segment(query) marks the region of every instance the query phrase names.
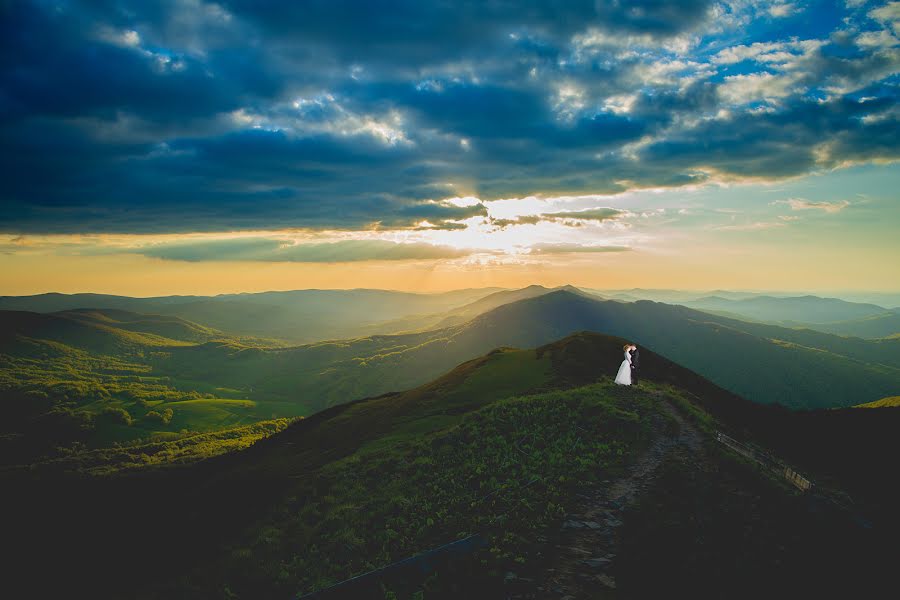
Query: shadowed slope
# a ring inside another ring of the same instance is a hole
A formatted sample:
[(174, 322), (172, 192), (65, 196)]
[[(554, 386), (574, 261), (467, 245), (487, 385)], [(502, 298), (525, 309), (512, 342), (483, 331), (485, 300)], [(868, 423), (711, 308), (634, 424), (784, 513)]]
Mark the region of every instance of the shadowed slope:
[[(623, 338), (580, 333), (533, 350), (500, 349), (463, 364), (430, 383), (411, 390), (337, 405), (303, 420), (247, 449), (187, 467), (154, 470), (125, 477), (88, 480), (39, 472), (6, 475), (7, 500), (16, 503), (3, 514), (17, 518), (7, 526), (23, 558), (61, 566), (54, 570), (70, 592), (88, 584), (94, 592), (130, 590), (148, 562), (164, 553), (171, 568), (157, 597), (172, 597), (174, 590), (192, 597), (216, 597), (225, 581), (246, 593), (281, 589), (296, 577), (305, 579), (306, 565), (320, 572), (324, 558), (341, 566), (342, 577), (365, 570), (369, 553), (394, 548), (378, 560), (389, 561), (441, 542), (479, 523), (479, 513), (459, 513), (470, 502), (504, 486), (505, 479), (530, 481), (530, 473), (565, 476), (589, 450), (576, 445), (590, 439), (601, 450), (619, 436), (636, 435), (655, 420), (653, 405), (665, 397), (707, 409), (736, 435), (743, 434), (780, 452), (792, 450), (789, 442), (799, 431), (807, 452), (816, 454), (827, 444), (859, 460), (851, 443), (802, 435), (810, 418), (845, 412), (791, 413), (745, 401), (647, 348), (642, 351), (642, 389), (610, 385), (607, 365), (619, 363)], [(516, 487), (514, 493), (496, 494), (499, 505), (484, 514), (493, 519), (509, 513), (520, 498), (543, 511), (550, 501), (556, 519), (566, 514), (559, 495), (567, 488), (533, 487), (527, 493)], [(89, 536), (103, 552), (88, 559), (108, 566), (102, 583), (80, 561), (77, 549)], [(807, 474), (818, 480), (848, 481), (821, 461)], [(756, 540), (748, 516), (737, 511), (721, 517), (744, 528), (740, 534)], [(499, 462), (479, 474), (478, 457), (495, 452)], [(384, 518), (389, 525), (414, 539), (415, 543), (384, 534)], [(565, 443), (549, 450), (530, 445), (532, 439)], [(782, 492), (768, 486), (755, 506), (766, 505), (766, 499)], [(505, 402), (500, 399), (536, 392), (551, 394)], [(537, 461), (522, 474), (510, 470), (525, 460)], [(793, 419), (786, 433), (776, 425), (785, 413)], [(418, 458), (432, 459), (450, 452), (439, 468)], [(769, 535), (779, 535), (780, 522), (765, 524)], [(481, 481), (487, 487), (461, 488), (461, 481)], [(192, 565), (199, 569), (178, 580), (182, 568)], [(753, 560), (766, 562), (766, 551), (753, 553)], [(179, 510), (162, 510), (176, 498)], [(324, 556), (308, 550), (313, 540)], [(785, 513), (772, 509), (768, 512), (782, 520)], [(362, 547), (374, 535), (379, 544)], [(452, 453), (465, 451), (466, 463)], [(518, 541), (511, 548), (527, 552)]]

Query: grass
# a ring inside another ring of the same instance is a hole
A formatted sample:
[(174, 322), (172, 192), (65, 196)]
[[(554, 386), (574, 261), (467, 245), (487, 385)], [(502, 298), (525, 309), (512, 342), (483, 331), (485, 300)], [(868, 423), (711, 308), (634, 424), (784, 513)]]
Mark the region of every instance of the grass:
[[(170, 424), (146, 423), (147, 438), (104, 449), (72, 448), (35, 467), (106, 475), (137, 470), (126, 477), (71, 477), (83, 491), (80, 504), (67, 495), (69, 510), (57, 504), (57, 480), (47, 477), (44, 495), (51, 507), (40, 511), (52, 549), (75, 576), (84, 575), (88, 587), (122, 588), (137, 597), (284, 597), (317, 589), (478, 531), (490, 542), (474, 559), (485, 580), (502, 584), (505, 571), (528, 572), (541, 560), (539, 538), (558, 525), (578, 486), (615, 478), (659, 430), (660, 398), (670, 396), (683, 413), (708, 432), (716, 425), (695, 403), (730, 424), (721, 414), (744, 415), (741, 400), (648, 351), (644, 357), (642, 384), (628, 389), (596, 377), (618, 361), (620, 340), (584, 334), (536, 351), (503, 349), (471, 361), (419, 388), (333, 407), (286, 427), (281, 422), (262, 432), (246, 425), (221, 432), (183, 434), (165, 429), (177, 426), (178, 410), (203, 409), (213, 425), (236, 413), (282, 410), (277, 400), (240, 395), (240, 388), (225, 382), (196, 397), (182, 388), (189, 377), (160, 373), (137, 363), (92, 364), (89, 378), (76, 361), (38, 377), (53, 378), (54, 386), (28, 390), (56, 389), (71, 402), (102, 395), (95, 407), (162, 409), (174, 406)], [(644, 548), (654, 549), (654, 534), (668, 551), (656, 554), (644, 566), (682, 565), (692, 577), (702, 577), (704, 565), (714, 570), (729, 537), (716, 534), (718, 527), (754, 544), (754, 526), (789, 532), (790, 520), (768, 512), (769, 492), (760, 491), (760, 500), (731, 499), (744, 485), (706, 486), (705, 472), (673, 466), (670, 486), (658, 489), (642, 510)], [(109, 576), (100, 583), (74, 558), (79, 540), (103, 533)], [(401, 597), (419, 591), (429, 597), (452, 584), (452, 577), (443, 573), (417, 590), (391, 590)], [(160, 555), (169, 559), (164, 576), (145, 579), (143, 569)], [(136, 410), (131, 426), (104, 418), (110, 430), (129, 433), (146, 427)], [(748, 568), (766, 569), (765, 544), (749, 553)], [(641, 577), (643, 553), (632, 554), (633, 575)], [(705, 532), (699, 545), (682, 545), (693, 530)], [(29, 521), (23, 539), (39, 539)], [(757, 480), (757, 470), (731, 459)], [(848, 411), (860, 417), (879, 417), (872, 411)], [(186, 468), (158, 468), (210, 459)], [(768, 529), (760, 539), (777, 544)], [(163, 510), (175, 497), (179, 510)], [(100, 507), (94, 500), (101, 495), (110, 501)]]
[(827, 503), (786, 490), (784, 484), (765, 476), (753, 465), (726, 452), (712, 452), (702, 461), (673, 456), (664, 461), (648, 491), (625, 514), (615, 575), (621, 592), (635, 598), (660, 598), (671, 594), (672, 590), (690, 590), (692, 597), (750, 599), (765, 597), (878, 597), (889, 583), (891, 559), (887, 548), (881, 548), (870, 531), (854, 526), (847, 517), (836, 513)]
[(99, 355), (54, 341), (19, 339), (31, 349), (20, 355), (0, 354), (0, 393), (3, 397), (4, 421), (0, 427), (4, 444), (4, 462), (22, 464), (50, 458), (71, 447), (101, 448), (106, 446), (156, 440), (235, 427), (278, 418), (290, 418), (307, 414), (309, 410), (304, 404), (279, 400), (249, 398), (243, 390), (174, 378), (153, 368), (140, 353), (117, 356)]
[(708, 413), (689, 398), (689, 393), (679, 389), (671, 385), (662, 385), (658, 387), (673, 403), (681, 413), (686, 416), (703, 431), (710, 435), (714, 435), (718, 427), (716, 420)]
[(900, 407), (900, 396), (891, 396), (893, 397), (888, 397), (875, 401), (859, 405), (857, 405), (857, 408), (877, 408), (896, 407)]
[(224, 429), (208, 433), (179, 435), (169, 434), (167, 439), (95, 449), (91, 450), (77, 447), (64, 450), (58, 457), (27, 467), (36, 471), (56, 470), (73, 471), (94, 475), (106, 475), (150, 468), (185, 464), (203, 460), (229, 452), (245, 449), (260, 440), (285, 429), (290, 423), (291, 419), (278, 419)]
[[(401, 433), (389, 432), (349, 455), (324, 465), (315, 477), (305, 478), (278, 507), (252, 526), (243, 541), (231, 545), (211, 572), (190, 574), (192, 585), (210, 576), (237, 597), (282, 596), (314, 590), (474, 532), (484, 533), (491, 545), (478, 557), (484, 571), (495, 575), (511, 567), (526, 569), (539, 558), (532, 551), (534, 537), (564, 516), (572, 489), (583, 482), (606, 478), (623, 468), (648, 438), (651, 415), (658, 413), (652, 399), (643, 394), (624, 394), (609, 382), (574, 389), (496, 400), (463, 415), (425, 415), (400, 424)], [(471, 377), (459, 388), (481, 391), (488, 379)], [(515, 356), (499, 358), (501, 374)]]

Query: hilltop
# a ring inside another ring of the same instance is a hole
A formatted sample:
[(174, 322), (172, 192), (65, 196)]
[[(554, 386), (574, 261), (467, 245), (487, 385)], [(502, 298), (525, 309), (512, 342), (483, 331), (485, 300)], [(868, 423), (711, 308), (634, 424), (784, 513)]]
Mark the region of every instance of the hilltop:
[[(157, 441), (163, 437), (247, 425), (264, 420), (309, 415), (329, 406), (421, 385), (460, 363), (501, 346), (535, 347), (583, 330), (619, 335), (682, 364), (729, 391), (762, 404), (778, 404), (795, 409), (852, 406), (893, 395), (900, 389), (900, 339), (864, 340), (731, 319), (682, 307), (644, 301), (629, 303), (599, 299), (579, 292), (526, 288), (524, 299), (500, 295), (486, 304), (513, 299), (464, 322), (444, 328), (397, 335), (378, 335), (297, 346), (275, 345), (266, 340), (238, 337), (168, 315), (141, 315), (116, 309), (73, 310), (47, 314), (0, 310), (5, 327), (0, 340), (0, 382), (10, 399), (2, 440), (8, 457), (47, 453), (55, 446), (81, 441), (95, 448), (116, 441)], [(614, 373), (621, 358), (612, 355), (592, 363), (593, 374)], [(24, 442), (31, 450), (17, 450)]]
[[(313, 397), (328, 405), (355, 395), (375, 394), (415, 386), (462, 361), (499, 346), (534, 347), (579, 331), (587, 330), (623, 336), (687, 366), (729, 390), (760, 403), (777, 403), (794, 408), (848, 406), (887, 395), (900, 387), (900, 340), (867, 340), (842, 338), (808, 330), (795, 330), (728, 319), (681, 307), (645, 301), (630, 303), (600, 300), (565, 291), (556, 291), (502, 305), (460, 325), (418, 333), (326, 342), (278, 351), (267, 364), (276, 369), (276, 363), (303, 369), (304, 377), (291, 389), (302, 398)], [(262, 356), (242, 355), (231, 362), (225, 377), (247, 377), (251, 366), (264, 360)], [(184, 358), (178, 362), (190, 370), (189, 349), (175, 349), (172, 355)], [(597, 363), (594, 368), (614, 372), (619, 360)], [(266, 382), (257, 378), (256, 385), (265, 386)]]
[[(617, 359), (624, 339), (583, 332), (536, 349), (502, 348), (462, 364), (429, 383), (413, 389), (337, 405), (295, 423), (243, 450), (178, 468), (153, 468), (126, 476), (60, 479), (52, 472), (6, 474), (15, 506), (3, 513), (29, 525), (27, 531), (9, 526), (13, 540), (25, 535), (21, 559), (40, 554), (72, 593), (82, 585), (103, 586), (138, 597), (217, 596), (223, 588), (241, 597), (284, 596), (315, 589), (474, 532), (487, 536), (490, 545), (449, 576), (427, 583), (438, 597), (489, 589), (502, 593), (538, 585), (517, 579), (559, 563), (573, 565), (550, 544), (565, 521), (600, 498), (620, 498), (621, 506), (611, 506), (629, 543), (607, 548), (619, 556), (607, 572), (638, 595), (660, 592), (636, 573), (668, 573), (670, 586), (693, 585), (698, 597), (724, 588), (735, 598), (776, 584), (807, 591), (845, 585), (880, 567), (865, 549), (869, 533), (846, 524), (841, 512), (808, 513), (804, 498), (716, 446), (711, 436), (716, 427), (743, 438), (769, 430), (783, 412), (747, 401), (648, 349), (643, 354), (641, 387), (622, 389), (594, 366)], [(108, 576), (98, 583), (70, 546), (89, 534), (104, 551), (89, 558), (106, 564)], [(167, 571), (136, 587), (143, 565), (162, 552), (167, 556)], [(815, 469), (807, 474), (840, 483), (834, 474)], [(678, 552), (659, 553), (680, 539)], [(703, 522), (687, 533), (680, 523)], [(176, 498), (178, 509), (159, 510)], [(677, 432), (690, 430), (690, 444)]]

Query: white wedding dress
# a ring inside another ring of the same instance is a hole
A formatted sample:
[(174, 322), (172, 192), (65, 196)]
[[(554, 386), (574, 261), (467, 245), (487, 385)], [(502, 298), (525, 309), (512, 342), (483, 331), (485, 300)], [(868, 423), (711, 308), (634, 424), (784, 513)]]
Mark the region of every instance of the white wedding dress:
[(627, 385), (632, 385), (631, 370), (631, 354), (627, 351), (624, 352), (625, 358), (621, 364), (615, 379), (615, 384)]

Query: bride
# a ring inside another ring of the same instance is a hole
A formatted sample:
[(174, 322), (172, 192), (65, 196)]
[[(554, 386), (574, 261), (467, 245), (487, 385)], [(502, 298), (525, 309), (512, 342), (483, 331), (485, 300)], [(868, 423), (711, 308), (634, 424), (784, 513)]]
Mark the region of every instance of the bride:
[(627, 385), (632, 385), (631, 368), (632, 359), (630, 350), (636, 346), (627, 343), (623, 348), (624, 352), (624, 359), (621, 364), (615, 379), (615, 384)]

